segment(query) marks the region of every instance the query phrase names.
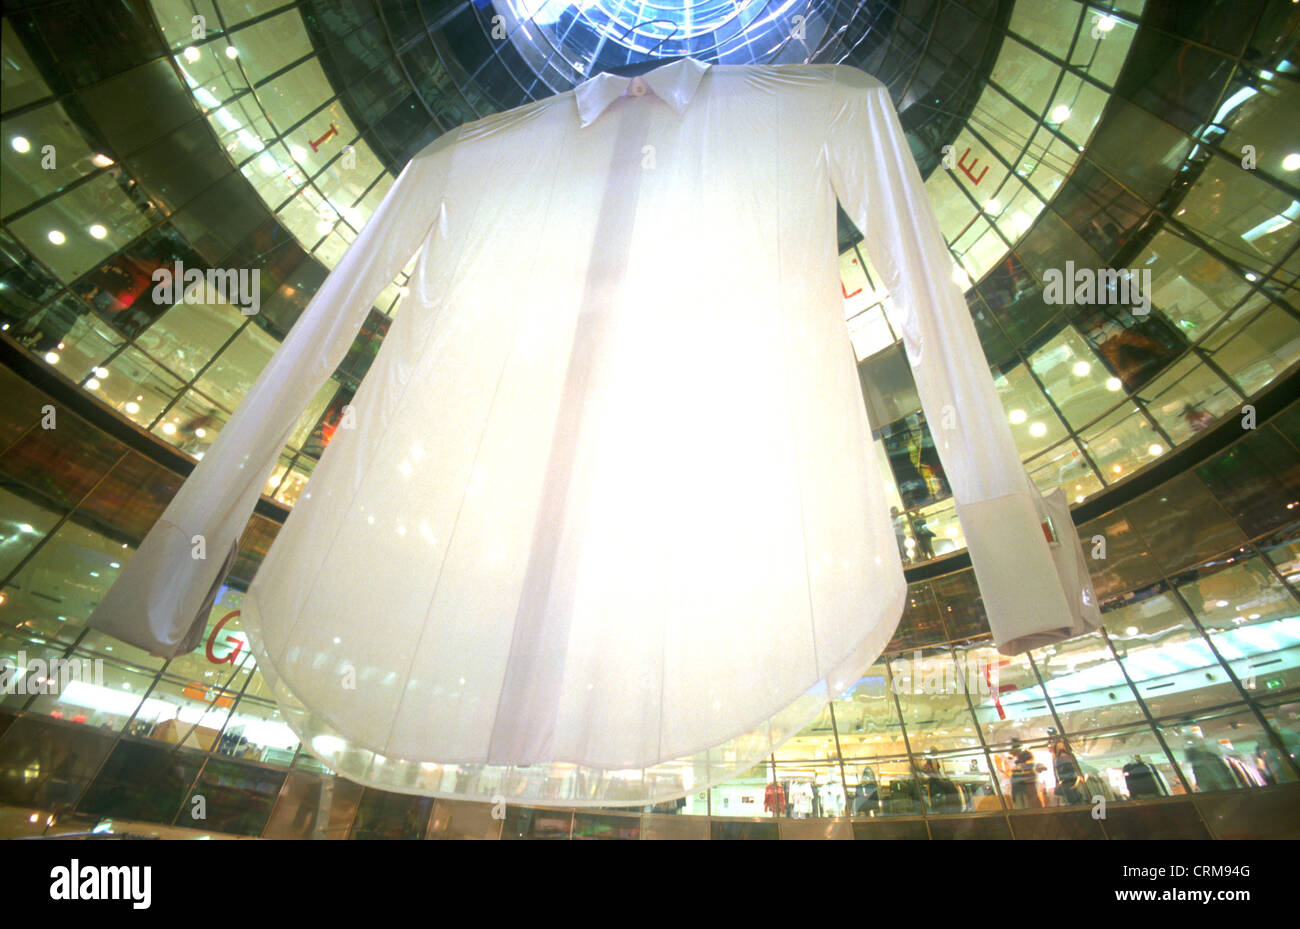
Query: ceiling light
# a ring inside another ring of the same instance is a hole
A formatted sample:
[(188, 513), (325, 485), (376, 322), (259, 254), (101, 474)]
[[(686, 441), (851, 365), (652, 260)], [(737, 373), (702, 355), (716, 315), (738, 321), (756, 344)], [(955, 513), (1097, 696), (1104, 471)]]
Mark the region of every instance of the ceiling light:
[(1163, 453), (1163, 447), (1157, 443), (1153, 443), (1148, 448), (1148, 453), (1153, 456), (1157, 456)]
[(1246, 279), (1251, 282), (1258, 280), (1258, 275), (1252, 272), (1248, 272), (1244, 275)]
[(1081, 360), (1074, 364), (1072, 370), (1075, 375), (1079, 377), (1084, 377), (1090, 372), (1091, 366), (1089, 362)]
[(114, 164), (114, 160), (101, 153), (97, 153), (92, 158), (92, 163), (99, 167), (104, 168)]
[(1051, 121), (1059, 124), (1067, 120), (1072, 112), (1068, 106), (1062, 104), (1053, 108), (1050, 115)]
[(1116, 377), (1109, 377), (1106, 382), (1106, 388), (1110, 391), (1117, 391), (1121, 389), (1123, 385), (1120, 379)]
[(125, 404), (125, 408), (128, 413), (133, 415), (139, 412), (140, 408), (137, 402), (131, 401)]
[(14, 136), (11, 141), (12, 148), (19, 153), (27, 153), (31, 147), (29, 140), (25, 137), (21, 136)]
[(1117, 474), (1122, 472), (1122, 465), (1116, 464), (1112, 467), (1112, 471)]
[(991, 214), (998, 214), (1002, 209), (1000, 202), (995, 198), (991, 198), (984, 203), (984, 210)]
[(101, 224), (94, 224), (89, 227), (89, 234), (96, 239), (104, 239), (107, 235), (107, 229)]
[(1134, 626), (1128, 626), (1125, 630), (1125, 634), (1131, 636), (1137, 635), (1139, 631), (1138, 627)]
[(57, 246), (65, 243), (66, 237), (60, 230), (54, 229), (55, 230), (50, 230), (47, 236), (50, 242)]
[(174, 424), (169, 422), (170, 423), (163, 423), (162, 430), (165, 434), (170, 435), (175, 434), (176, 428)]
[(234, 59), (238, 57), (238, 51), (236, 47), (232, 45), (228, 45), (225, 50), (226, 57), (230, 59)]
[(56, 352), (50, 351), (45, 354), (44, 358), (46, 362), (52, 365), (59, 363), (60, 357)]
[(104, 379), (109, 376), (109, 370), (103, 367), (97, 367), (93, 370), (97, 378)]
[(1041, 437), (1046, 434), (1047, 430), (1046, 425), (1040, 422), (1036, 422), (1030, 425), (1029, 431), (1032, 436), (1037, 437)]
[(1294, 171), (1300, 168), (1300, 153), (1290, 153), (1282, 160), (1282, 166), (1285, 171)]
[(1009, 413), (1008, 417), (1010, 422), (1013, 424), (1021, 424), (1025, 422), (1027, 418), (1027, 415), (1025, 411), (1020, 409), (1012, 409)]
[(317, 233), (321, 235), (327, 235), (333, 228), (333, 223), (327, 219), (321, 219), (316, 226)]
[(198, 60), (200, 56), (199, 50), (192, 46), (188, 46), (183, 51), (183, 55), (187, 61), (194, 62)]
[(1103, 33), (1107, 33), (1113, 30), (1117, 22), (1115, 18), (1109, 15), (1103, 15), (1098, 18), (1096, 22), (1096, 27), (1099, 32)]
[(90, 390), (95, 390), (99, 388), (100, 384), (98, 380), (94, 378), (90, 378), (86, 383), (86, 388)]

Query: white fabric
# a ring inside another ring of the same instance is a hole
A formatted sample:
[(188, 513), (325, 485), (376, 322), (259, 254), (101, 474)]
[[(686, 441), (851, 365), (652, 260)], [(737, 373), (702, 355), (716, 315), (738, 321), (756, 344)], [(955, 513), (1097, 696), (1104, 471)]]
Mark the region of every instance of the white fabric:
[[(1066, 607), (1014, 447), (931, 208), (884, 86), (849, 66), (712, 67), (687, 59), (656, 69), (639, 84), (605, 74), (570, 92), (460, 127), (412, 160), (89, 622), (156, 654), (184, 651), (196, 613), (247, 518), (297, 415), (339, 362), (377, 294), (421, 247), (408, 295), (353, 403), (356, 429), (339, 428), (244, 599), (244, 619), (260, 668), (308, 750), (353, 780), (412, 793), (572, 805), (647, 804), (693, 792), (745, 769), (794, 734), (881, 652), (898, 623), (906, 588), (842, 311), (836, 253), (835, 195), (860, 226), (906, 320), (907, 347), (931, 424), (953, 404), (951, 428), (933, 430), (960, 510), (996, 635), (1055, 624)], [(192, 558), (193, 536), (205, 537), (209, 558)]]

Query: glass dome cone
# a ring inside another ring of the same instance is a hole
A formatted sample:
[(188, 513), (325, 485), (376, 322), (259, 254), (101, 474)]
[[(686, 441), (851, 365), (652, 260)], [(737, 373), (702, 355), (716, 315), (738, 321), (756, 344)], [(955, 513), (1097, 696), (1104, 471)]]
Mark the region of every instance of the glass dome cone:
[(554, 66), (556, 57), (562, 58), (578, 75), (593, 74), (607, 67), (653, 59), (686, 56), (715, 63), (731, 64), (808, 60), (826, 29), (827, 18), (817, 11), (818, 4), (800, 0), (659, 0), (639, 4), (624, 0), (496, 0), (491, 5), (503, 18), (509, 40), (527, 60), (542, 58)]

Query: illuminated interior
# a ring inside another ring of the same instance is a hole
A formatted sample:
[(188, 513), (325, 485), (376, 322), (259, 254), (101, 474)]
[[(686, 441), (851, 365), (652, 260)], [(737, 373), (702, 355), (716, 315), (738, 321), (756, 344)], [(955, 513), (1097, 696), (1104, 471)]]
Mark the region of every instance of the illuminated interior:
[[(1300, 8), (1288, 1), (804, 0), (800, 2), (483, 0), (73, 0), (5, 5), (0, 78), (0, 653), (16, 667), (0, 697), (0, 836), (115, 829), (141, 834), (290, 837), (958, 837), (1123, 837), (1140, 828), (1163, 835), (1279, 835), (1300, 789), (1300, 390), (1300, 71), (1294, 55)], [(367, 789), (335, 777), (299, 745), (260, 677), (234, 611), (381, 344), (407, 280), (403, 273), (380, 296), (348, 355), (299, 420), (269, 480), (198, 650), (165, 662), (84, 627), (83, 622), (413, 154), (454, 126), (560, 92), (607, 67), (682, 54), (721, 64), (849, 62), (889, 86), (938, 215), (1021, 456), (1041, 488), (1066, 487), (1104, 609), (1104, 630), (1008, 659), (994, 651), (950, 493), (903, 354), (893, 305), (850, 224), (840, 217), (840, 267), (846, 319), (912, 595), (891, 646), (820, 718), (748, 775), (654, 810), (514, 810), (497, 822), (482, 807)], [(1146, 316), (1053, 297), (1046, 288), (1065, 268), (1125, 269), (1150, 298)], [(175, 266), (258, 269), (260, 311), (249, 316), (202, 285), (153, 300), (152, 273)], [(1059, 790), (1052, 745), (1065, 742), (1088, 776), (1086, 803)], [(49, 694), (23, 660), (100, 662)], [(811, 786), (809, 816), (764, 809), (770, 783)], [(1022, 750), (1044, 767), (1031, 791), (1015, 769)], [(209, 796), (210, 821), (186, 823), (187, 796)], [(1116, 809), (1101, 825), (1087, 811), (1097, 795)]]

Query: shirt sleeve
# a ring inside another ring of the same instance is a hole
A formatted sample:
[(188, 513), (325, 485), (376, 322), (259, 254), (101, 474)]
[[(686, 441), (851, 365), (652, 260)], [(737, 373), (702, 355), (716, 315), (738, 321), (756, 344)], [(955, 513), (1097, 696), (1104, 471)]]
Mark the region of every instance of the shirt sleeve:
[(1044, 527), (1047, 517), (1042, 498), (1022, 465), (961, 288), (952, 278), (955, 268), (887, 87), (854, 67), (836, 66), (831, 84), (827, 154), (832, 185), (843, 207), (864, 236), (866, 248), (902, 318), (902, 338), (926, 419), (951, 489), (996, 645), (1008, 655), (1078, 633), (1080, 610), (1092, 604), (1087, 574), (1077, 584), (1062, 575), (1062, 565), (1077, 565), (1078, 540), (1072, 523), (1052, 525), (1061, 542), (1049, 543)]
[(447, 152), (446, 135), (416, 156), (402, 171), (362, 231), (308, 305), (213, 444), (159, 518), (86, 624), (156, 655), (171, 657), (192, 650), (201, 638), (216, 593), (232, 565), (237, 544), (277, 458), (307, 404), (341, 362), (380, 291), (389, 284), (420, 247), (436, 219)]

